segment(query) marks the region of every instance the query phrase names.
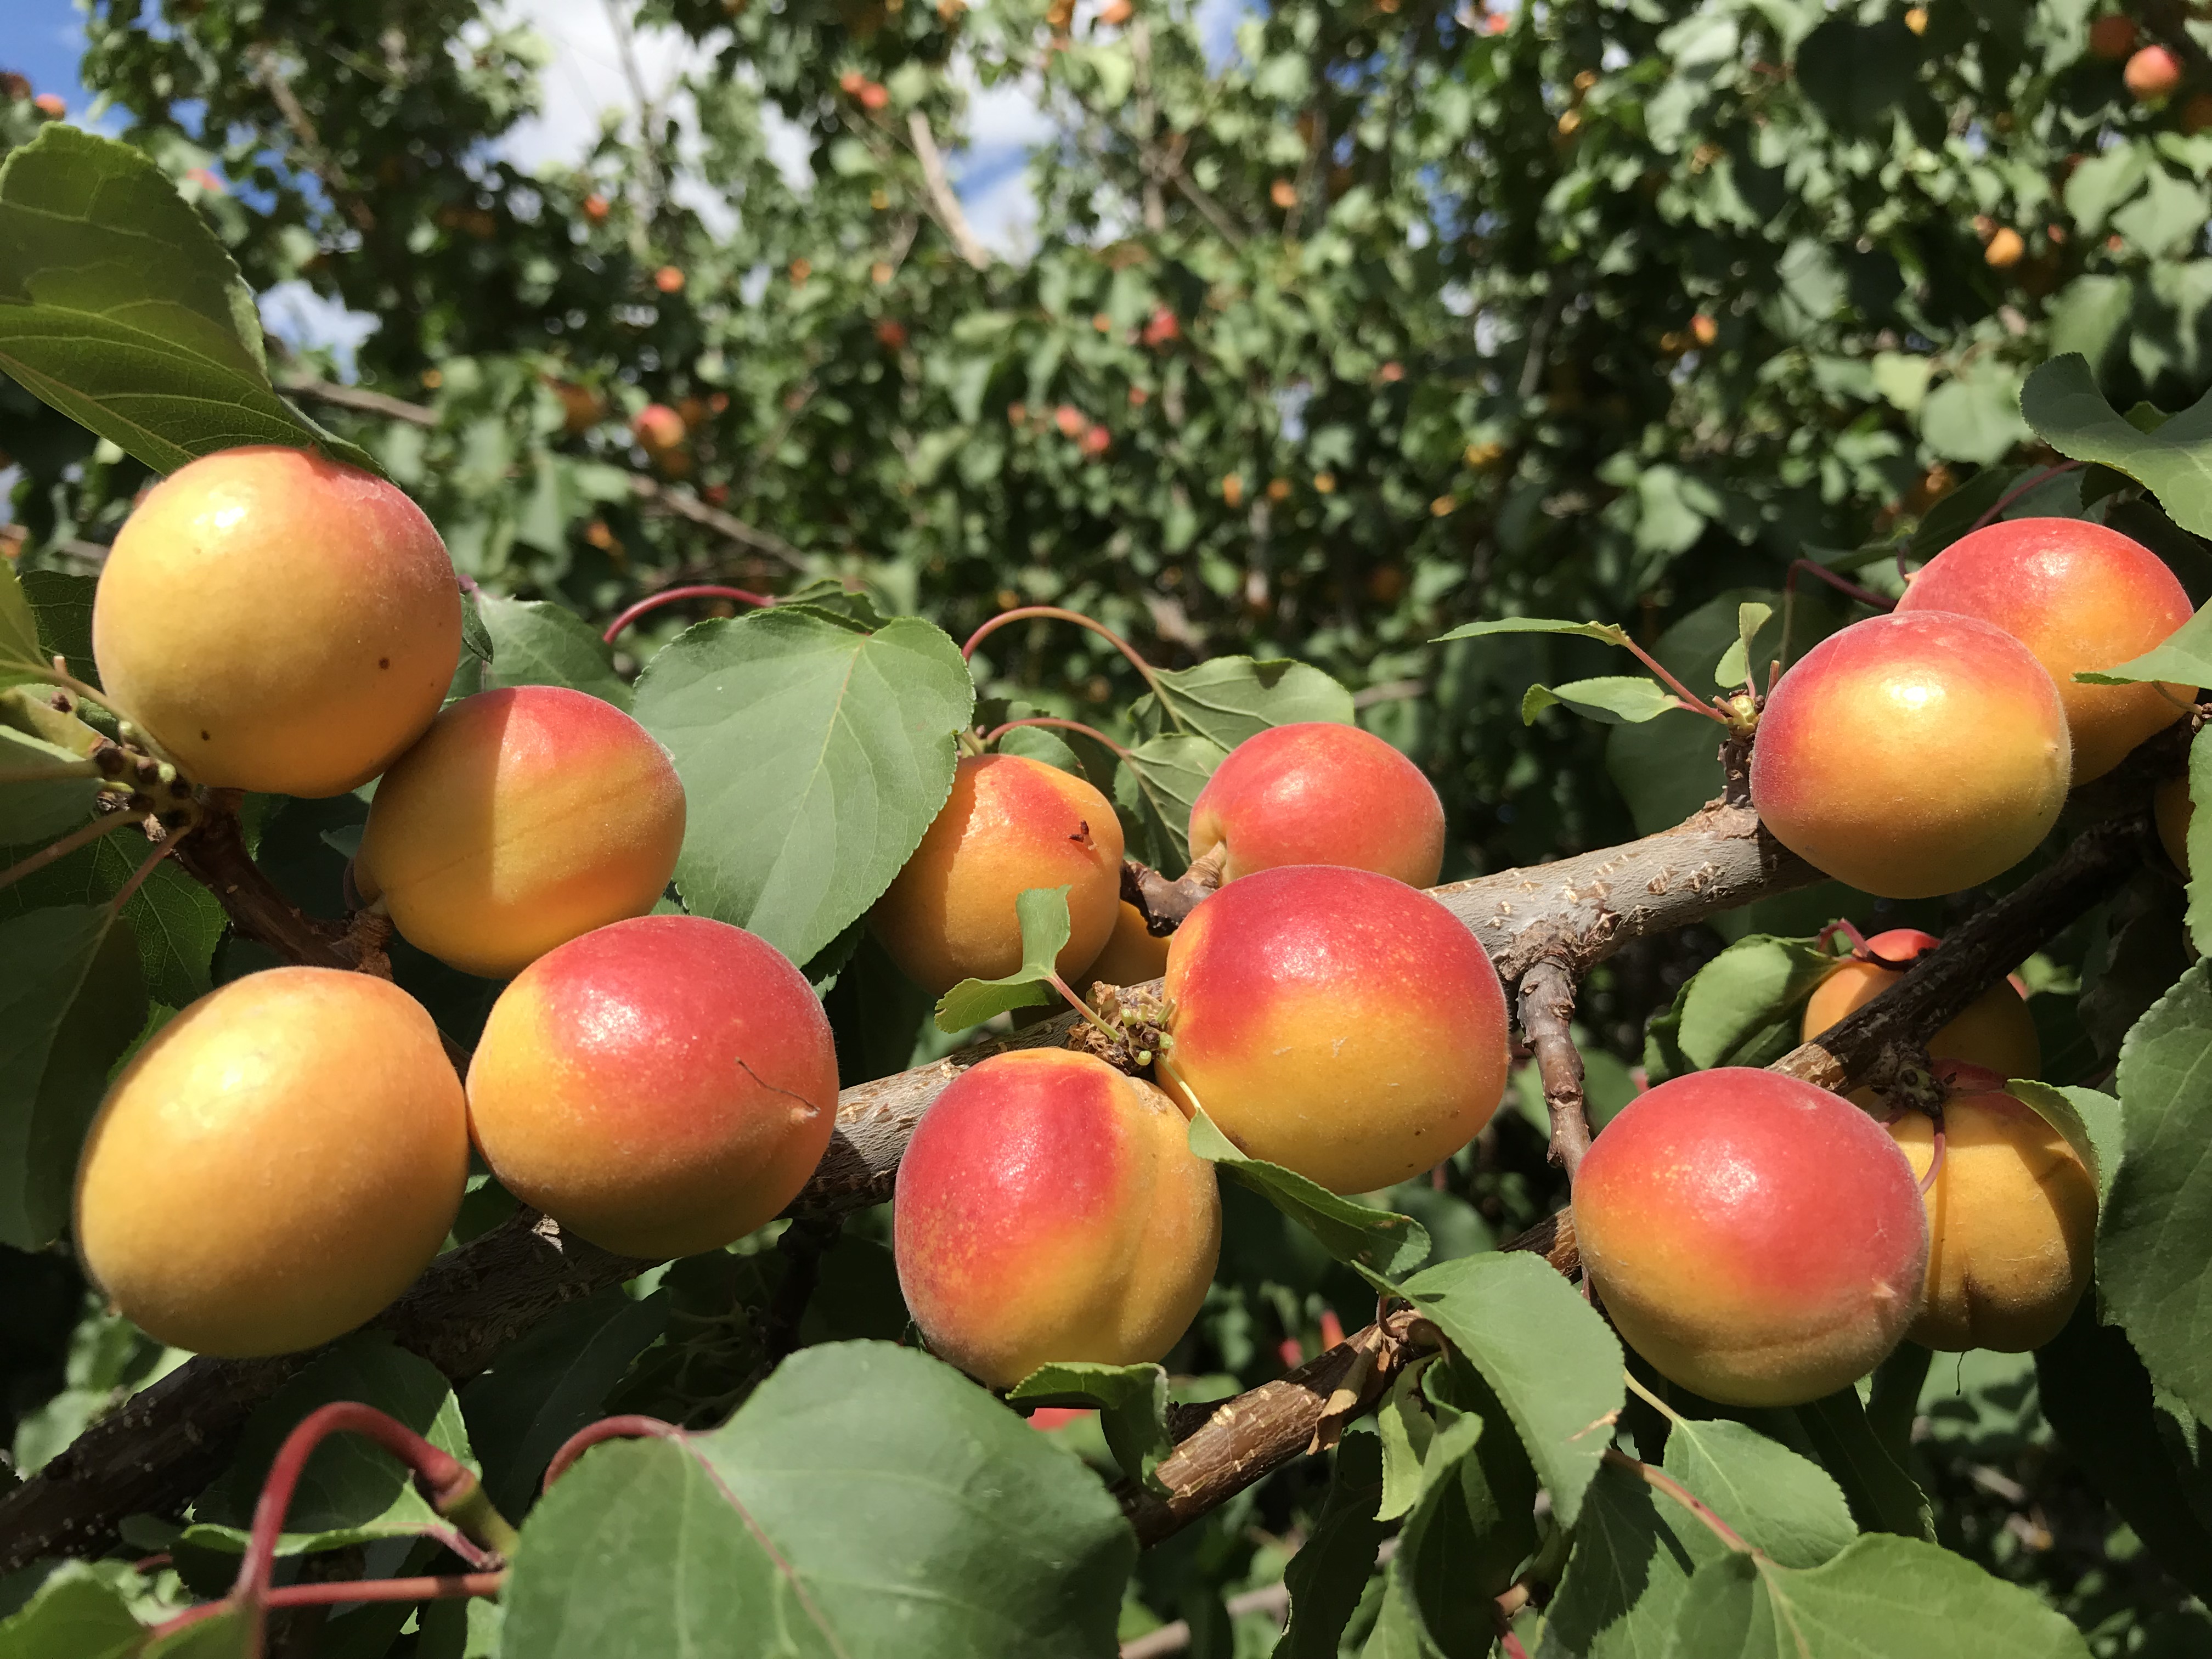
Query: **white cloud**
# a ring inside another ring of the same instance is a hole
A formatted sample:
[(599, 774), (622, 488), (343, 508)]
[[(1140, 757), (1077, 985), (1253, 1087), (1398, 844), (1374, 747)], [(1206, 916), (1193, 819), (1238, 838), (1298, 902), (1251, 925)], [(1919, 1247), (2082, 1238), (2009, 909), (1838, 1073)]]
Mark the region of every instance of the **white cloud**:
[(341, 302), (320, 295), (305, 282), (296, 278), (276, 284), (259, 295), (258, 303), (264, 329), (297, 351), (329, 349), (336, 361), (341, 380), (349, 383), (356, 379), (356, 355), (360, 345), (381, 325), (374, 314), (348, 310)]

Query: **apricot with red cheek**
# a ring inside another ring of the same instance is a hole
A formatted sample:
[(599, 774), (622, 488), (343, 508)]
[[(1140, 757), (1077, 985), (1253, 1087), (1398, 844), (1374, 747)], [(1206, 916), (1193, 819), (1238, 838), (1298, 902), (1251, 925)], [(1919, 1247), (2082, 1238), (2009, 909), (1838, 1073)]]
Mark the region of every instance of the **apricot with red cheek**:
[(933, 1351), (992, 1387), (1007, 1387), (1049, 1362), (1148, 1363), (1164, 1358), (1199, 1311), (1217, 1265), (1220, 1238), (1220, 1199), (1213, 1168), (1188, 1150), (1187, 1119), (1160, 1091), (1089, 1055), (1067, 1049), (1028, 1049), (987, 1058), (950, 1084), (923, 1115), (899, 1164), (894, 1205), (894, 1257), (907, 1305)]
[(1841, 1389), (1869, 1370), (1900, 1341), (1920, 1307), (1929, 1251), (1928, 1224), (1911, 1167), (1880, 1123), (1836, 1095), (1770, 1071), (1729, 1066), (1672, 1079), (1634, 1099), (1597, 1134), (1576, 1176), (1572, 1210), (1578, 1246), (1609, 1316), (1627, 1341), (1668, 1378), (1717, 1402), (1744, 1406), (1797, 1405)]
[(926, 989), (940, 995), (964, 979), (1003, 977), (1021, 967), (1022, 945), (1015, 901), (1024, 890), (1066, 886), (1072, 933), (1056, 959), (1057, 972), (1072, 984), (1079, 981), (1112, 934), (1118, 912), (1123, 838), (1112, 804), (1089, 782), (1025, 756), (989, 754), (960, 760), (949, 798), (915, 851), (871, 912), (871, 926), (902, 970)]
[[(2008, 981), (1992, 987), (1926, 1042), (1929, 1055), (1985, 1067), (2002, 1078), (2034, 1078), (2042, 1067), (2039, 1039), (2025, 998)], [(1871, 961), (1855, 956), (1840, 963), (1814, 989), (1808, 1001), (1802, 1024), (1802, 1039), (1809, 1042), (1899, 981), (1916, 957), (1940, 943), (1935, 936), (1911, 928), (1878, 933), (1866, 941)]]
[(289, 966), (247, 975), (193, 1002), (149, 1039), (111, 1085), (81, 1154), (76, 1193), (75, 1240), (90, 1278), (126, 1316), (164, 1343), (231, 1358), (314, 1348), (362, 1324), (393, 1301), (436, 1255), (457, 1217), (469, 1166), (466, 1113), (460, 1085), (428, 1012), (392, 982), (366, 974)]
[(1929, 897), (1978, 885), (2002, 873), (2034, 848), (2056, 822), (2069, 784), (2069, 742), (2063, 703), (2050, 675), (2019, 641), (1978, 618), (1923, 611), (1878, 617), (1854, 624), (1818, 644), (1781, 678), (1761, 714), (1751, 761), (1751, 796), (1763, 823), (1777, 839), (1824, 872), (1869, 892), (1893, 898)]
[(2105, 686), (2075, 682), (2075, 672), (2106, 670), (2148, 652), (2190, 619), (2193, 611), (2182, 584), (2165, 562), (2140, 543), (2102, 526), (2075, 519), (2027, 518), (1993, 524), (1954, 542), (1913, 576), (1898, 612), (1947, 612), (1984, 620), (2022, 642), (2052, 678), (2065, 711), (2073, 750), (2073, 781), (2078, 784), (2102, 775), (2142, 741), (2184, 716), (2195, 689), (2152, 684)]
[(365, 898), (382, 898), (399, 933), (410, 943), (462, 970), (495, 978), (512, 975), (544, 952), (593, 928), (650, 911), (667, 887), (683, 839), (686, 810), (683, 788), (666, 752), (635, 720), (610, 703), (565, 687), (524, 686), (483, 692), (453, 703), (380, 781), (356, 858), (356, 880)]
[(1437, 793), (1418, 767), (1387, 742), (1356, 726), (1330, 722), (1306, 722), (1271, 728), (1243, 741), (1222, 762), (1194, 803), (1189, 828), (1193, 859), (1219, 850), (1224, 859), (1223, 879), (1229, 882), (1261, 870), (1291, 865), (1340, 865), (1375, 872), (1420, 888), (1434, 884), (1441, 869), (1445, 833), (1444, 816)]
[(1286, 1167), (1338, 1193), (1370, 1192), (1435, 1167), (1481, 1131), (1501, 1101), (1510, 1060), (1505, 1004), (1497, 974), (1476, 939), (1437, 899), (1387, 877), (1343, 866), (1293, 866), (1261, 872), (1229, 884), (1194, 908), (1171, 938), (1164, 988), (1173, 1008), (1163, 1086), (1186, 1104), (1194, 1101), (1246, 1155)]
[(1146, 983), (1164, 975), (1171, 935), (1156, 937), (1150, 933), (1142, 913), (1133, 904), (1121, 900), (1112, 933), (1088, 971), (1091, 982), (1125, 988)]
[(835, 1121), (838, 1079), (830, 1030), (818, 1001), (800, 971), (758, 936), (708, 918), (664, 915), (618, 921), (542, 955), (507, 987), (494, 1006), (469, 1068), (470, 1123), (481, 1154), (506, 1188), (583, 1238), (617, 1253), (655, 1261), (718, 1249), (766, 1224), (798, 1194), (826, 1150)]
[(198, 783), (308, 797), (343, 794), (378, 775), (423, 732), (436, 714), (459, 659), (462, 605), (456, 576), (439, 535), (417, 506), (391, 483), (302, 449), (248, 446), (195, 459), (153, 488), (124, 523), (102, 569), (93, 612), (93, 647), (107, 694)]
[[(1955, 1065), (1940, 1069), (1950, 1086), (1943, 1105), (1945, 1155), (1923, 1199), (1930, 1231), (1925, 1305), (1908, 1333), (1914, 1341), (1940, 1351), (2027, 1352), (2051, 1340), (2066, 1324), (2091, 1278), (2098, 1206), (2095, 1180), (2066, 1139), (2031, 1107), (2003, 1091), (2003, 1078), (1979, 1068)], [(1925, 1114), (1907, 1109), (1890, 1125), (1890, 1133), (1909, 1160), (1916, 1179), (1926, 1176), (1933, 1161), (1934, 1123)]]

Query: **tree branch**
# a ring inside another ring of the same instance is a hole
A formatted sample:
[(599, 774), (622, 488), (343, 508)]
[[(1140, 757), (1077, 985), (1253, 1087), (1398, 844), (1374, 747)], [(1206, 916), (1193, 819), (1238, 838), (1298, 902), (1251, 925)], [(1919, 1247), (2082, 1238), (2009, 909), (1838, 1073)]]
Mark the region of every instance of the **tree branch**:
[(234, 790), (210, 790), (201, 822), (177, 847), (175, 861), (215, 895), (238, 932), (296, 964), (351, 970), (360, 963), (345, 948), (347, 929), (307, 916), (280, 891), (248, 854), (237, 811), (243, 793)]
[(950, 180), (927, 116), (918, 108), (908, 112), (908, 133), (913, 149), (921, 165), (933, 216), (947, 233), (963, 260), (978, 271), (988, 270), (992, 257), (975, 235)]
[(1535, 1057), (1552, 1126), (1550, 1157), (1564, 1168), (1571, 1183), (1591, 1140), (1586, 1107), (1583, 1061), (1571, 1032), (1576, 998), (1575, 981), (1562, 963), (1548, 957), (1535, 963), (1522, 977), (1517, 995), (1520, 1022)]
[(354, 188), (324, 148), (318, 131), (279, 65), (274, 51), (265, 43), (256, 43), (246, 49), (255, 77), (269, 94), (299, 143), (310, 169), (364, 234), (374, 231), (377, 220), (365, 200)]

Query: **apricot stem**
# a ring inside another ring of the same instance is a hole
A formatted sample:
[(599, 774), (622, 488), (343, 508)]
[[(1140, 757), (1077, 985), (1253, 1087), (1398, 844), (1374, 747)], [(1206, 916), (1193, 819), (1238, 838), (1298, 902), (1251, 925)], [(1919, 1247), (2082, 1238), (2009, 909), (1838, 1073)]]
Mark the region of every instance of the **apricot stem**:
[(1632, 1372), (1624, 1368), (1623, 1375), (1627, 1389), (1659, 1413), (1672, 1424), (1679, 1425), (1686, 1421), (1678, 1412), (1640, 1382)]
[(1939, 1114), (1933, 1117), (1932, 1150), (1929, 1167), (1918, 1183), (1919, 1191), (1924, 1195), (1933, 1188), (1944, 1164), (1946, 1153), (1946, 1136), (1942, 1116)]
[(1680, 1483), (1660, 1470), (1608, 1446), (1602, 1453), (1602, 1462), (1632, 1473), (1659, 1492), (1674, 1500), (1698, 1519), (1729, 1548), (1741, 1554), (1757, 1554), (1756, 1551), (1710, 1508)]
[(1048, 981), (1082, 1017), (1111, 1042), (1119, 1044), (1123, 1041), (1123, 1034), (1107, 1024), (1083, 999), (1078, 996), (1056, 973), (1048, 973), (1046, 976)]
[(2035, 474), (2003, 495), (1976, 520), (1966, 533), (1971, 534), (1991, 523), (2014, 501), (2054, 477), (2081, 467), (2085, 464), (2077, 460), (2069, 460), (2047, 468)]
[(590, 1448), (610, 1439), (654, 1437), (682, 1442), (688, 1438), (682, 1429), (664, 1420), (639, 1414), (623, 1414), (601, 1419), (577, 1431), (555, 1452), (542, 1479), (541, 1492), (547, 1491)]
[(1620, 632), (1620, 643), (1641, 661), (1669, 689), (1674, 692), (1682, 707), (1726, 725), (1729, 724), (1728, 717), (1710, 704), (1698, 698), (1686, 685), (1632, 639), (1623, 628)]
[(761, 608), (772, 607), (775, 598), (735, 587), (710, 584), (675, 586), (643, 598), (619, 613), (602, 635), (603, 643), (611, 644), (626, 629), (644, 616), (662, 606), (685, 599), (708, 597), (725, 599)]
[(1055, 606), (1042, 605), (1020, 607), (1003, 611), (985, 622), (970, 636), (963, 647), (963, 660), (969, 659), (981, 642), (989, 635), (1016, 620), (1046, 618), (1071, 622), (1086, 629), (1109, 641), (1137, 669), (1171, 723), (1180, 731), (1188, 732), (1188, 727), (1178, 714), (1154, 669), (1125, 641), (1103, 624), (1078, 611)]
[(0, 888), (4, 888), (88, 844), (127, 825), (143, 823), (152, 814), (143, 811), (118, 812), (95, 820), (0, 872)]
[(1816, 938), (1816, 948), (1824, 952), (1830, 951), (1834, 939), (1839, 937), (1848, 939), (1851, 946), (1850, 956), (1859, 957), (1866, 951), (1867, 942), (1863, 932), (1847, 919), (1838, 918), (1824, 927)]
[(986, 750), (1009, 731), (1023, 727), (1046, 727), (1068, 730), (1090, 737), (1124, 760), (1129, 757), (1131, 750), (1095, 728), (1079, 722), (1054, 717), (1037, 716), (1007, 721), (985, 733), (980, 740)]

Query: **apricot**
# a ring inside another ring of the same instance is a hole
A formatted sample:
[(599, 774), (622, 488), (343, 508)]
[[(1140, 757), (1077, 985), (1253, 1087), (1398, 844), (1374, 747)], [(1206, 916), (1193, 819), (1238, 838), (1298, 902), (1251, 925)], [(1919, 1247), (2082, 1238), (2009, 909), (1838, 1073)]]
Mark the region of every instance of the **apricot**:
[(741, 928), (700, 916), (658, 915), (617, 921), (563, 944), (536, 959), (499, 996), (471, 1063), (467, 1085), (470, 1125), (483, 1157), (507, 1188), (583, 1238), (619, 1254), (658, 1260), (717, 1249), (765, 1224), (796, 1196), (821, 1159), (834, 1127), (838, 1077), (830, 1024), (804, 975), (769, 944)]
[(2138, 38), (2138, 28), (2132, 19), (2119, 14), (2109, 14), (2097, 19), (2089, 27), (2088, 42), (2092, 55), (2109, 62), (2120, 62), (2129, 58), (2136, 49)]
[(125, 522), (103, 568), (93, 608), (93, 646), (106, 692), (197, 783), (308, 797), (340, 795), (380, 774), (435, 716), (457, 665), (461, 643), (461, 601), (455, 574), (441, 538), (422, 513), (399, 489), (368, 473), (296, 448), (248, 446), (197, 459), (153, 488)]
[(1047, 1362), (1149, 1363), (1164, 1358), (1199, 1311), (1218, 1262), (1221, 1224), (1218, 1184), (1212, 1167), (1188, 1150), (1187, 1120), (1159, 1090), (1084, 1053), (1035, 1048), (994, 1055), (954, 1079), (923, 1114), (898, 1167), (894, 1204), (894, 1254), (905, 1303), (933, 1351), (991, 1387), (1008, 1387)]
[[(2098, 1206), (2095, 1180), (2065, 1138), (2030, 1107), (2004, 1091), (2002, 1076), (1980, 1068), (1955, 1064), (1945, 1068), (1945, 1159), (1923, 1199), (1930, 1237), (1924, 1304), (1908, 1334), (1924, 1346), (1951, 1352), (1981, 1348), (2014, 1352), (2030, 1351), (2053, 1339), (2066, 1324), (2091, 1278)], [(1889, 1133), (1910, 1162), (1916, 1181), (1925, 1176), (1932, 1162), (1934, 1123), (1925, 1114), (1908, 1109), (1890, 1124)]]
[[(2160, 844), (2175, 867), (2186, 877), (2191, 872), (2187, 850), (2188, 830), (2194, 815), (2187, 777), (2178, 776), (2161, 781), (2153, 793), (2153, 816)], [(2028, 1073), (2014, 1073), (2010, 1075), (2033, 1075)]]
[(1164, 989), (1173, 1005), (1163, 1087), (1186, 1106), (1194, 1100), (1246, 1155), (1285, 1167), (1340, 1194), (1375, 1190), (1434, 1167), (1479, 1133), (1500, 1103), (1510, 1061), (1506, 1011), (1498, 976), (1478, 941), (1434, 898), (1385, 876), (1343, 866), (1290, 865), (1228, 884), (1191, 913), (1171, 938)]
[(2179, 580), (2159, 556), (2126, 536), (2086, 520), (2033, 517), (1993, 524), (1951, 544), (1912, 577), (1899, 612), (1946, 612), (1972, 617), (1998, 628), (2023, 643), (2054, 680), (2065, 712), (2073, 748), (2073, 780), (2077, 784), (2106, 774), (2133, 747), (2185, 714), (2194, 688), (2147, 684), (2103, 687), (2074, 681), (2075, 672), (2108, 669), (2149, 651), (2191, 618), (2193, 610)]
[(1194, 860), (1220, 848), (1225, 855), (1224, 881), (1288, 865), (1342, 865), (1381, 873), (1418, 888), (1432, 885), (1440, 872), (1444, 843), (1444, 815), (1437, 793), (1418, 767), (1387, 742), (1354, 726), (1316, 721), (1273, 727), (1246, 739), (1221, 763), (1193, 805), (1189, 830)]
[(2139, 100), (2152, 101), (2168, 95), (2180, 84), (2183, 71), (2178, 58), (2165, 46), (2154, 45), (2140, 48), (2128, 58), (2123, 71), (2123, 79), (2130, 92)]
[(1137, 986), (1164, 976), (1171, 936), (1152, 936), (1141, 913), (1133, 904), (1121, 901), (1112, 933), (1087, 973), (1091, 982), (1119, 987)]
[(1771, 1071), (1725, 1066), (1679, 1077), (1637, 1097), (1598, 1133), (1576, 1176), (1572, 1210), (1582, 1259), (1620, 1334), (1667, 1377), (1718, 1403), (1747, 1406), (1796, 1405), (1838, 1390), (1867, 1372), (1896, 1346), (1919, 1310), (1929, 1255), (1928, 1222), (1910, 1165), (1879, 1122), (1834, 1094)]
[[(1965, 1061), (1990, 1070), (2003, 1079), (2036, 1077), (2041, 1066), (2039, 1039), (2025, 998), (2008, 981), (1991, 988), (1926, 1042), (1930, 1056)], [(1898, 981), (1915, 957), (1939, 944), (1935, 936), (1914, 929), (1897, 929), (1877, 934), (1866, 942), (1875, 961), (1855, 957), (1842, 961), (1813, 991), (1802, 1016), (1802, 1039), (1811, 1041)]]
[(482, 692), (451, 705), (379, 783), (355, 863), (356, 882), (365, 898), (381, 898), (402, 937), (453, 967), (489, 977), (508, 977), (548, 951), (595, 927), (648, 912), (667, 887), (684, 836), (684, 793), (667, 754), (635, 720), (607, 702), (568, 688), (531, 685)]
[(468, 1139), (463, 1091), (428, 1013), (403, 990), (371, 975), (289, 966), (247, 975), (193, 1002), (148, 1042), (110, 1086), (83, 1147), (76, 1188), (75, 1239), (89, 1277), (126, 1316), (165, 1344), (236, 1358), (315, 1347), (360, 1325), (391, 1304), (438, 1252), (457, 1215), (467, 1174)]
[(1000, 978), (1019, 969), (1023, 952), (1015, 901), (1024, 890), (1066, 886), (1072, 933), (1056, 958), (1057, 972), (1072, 984), (1079, 981), (1104, 946), (1117, 921), (1124, 838), (1113, 806), (1095, 787), (1071, 774), (1025, 757), (991, 754), (960, 760), (948, 799), (908, 860), (871, 911), (871, 926), (903, 973), (939, 996), (965, 978)]
[(2002, 872), (2032, 850), (2057, 821), (2069, 784), (2069, 744), (2063, 703), (2050, 676), (2021, 642), (1984, 620), (1924, 610), (1871, 617), (1826, 638), (1791, 666), (1775, 688), (1760, 718), (1751, 762), (1751, 796), (1763, 823), (1779, 841), (1824, 872), (1873, 894), (1895, 898), (1929, 897), (1977, 885)]

